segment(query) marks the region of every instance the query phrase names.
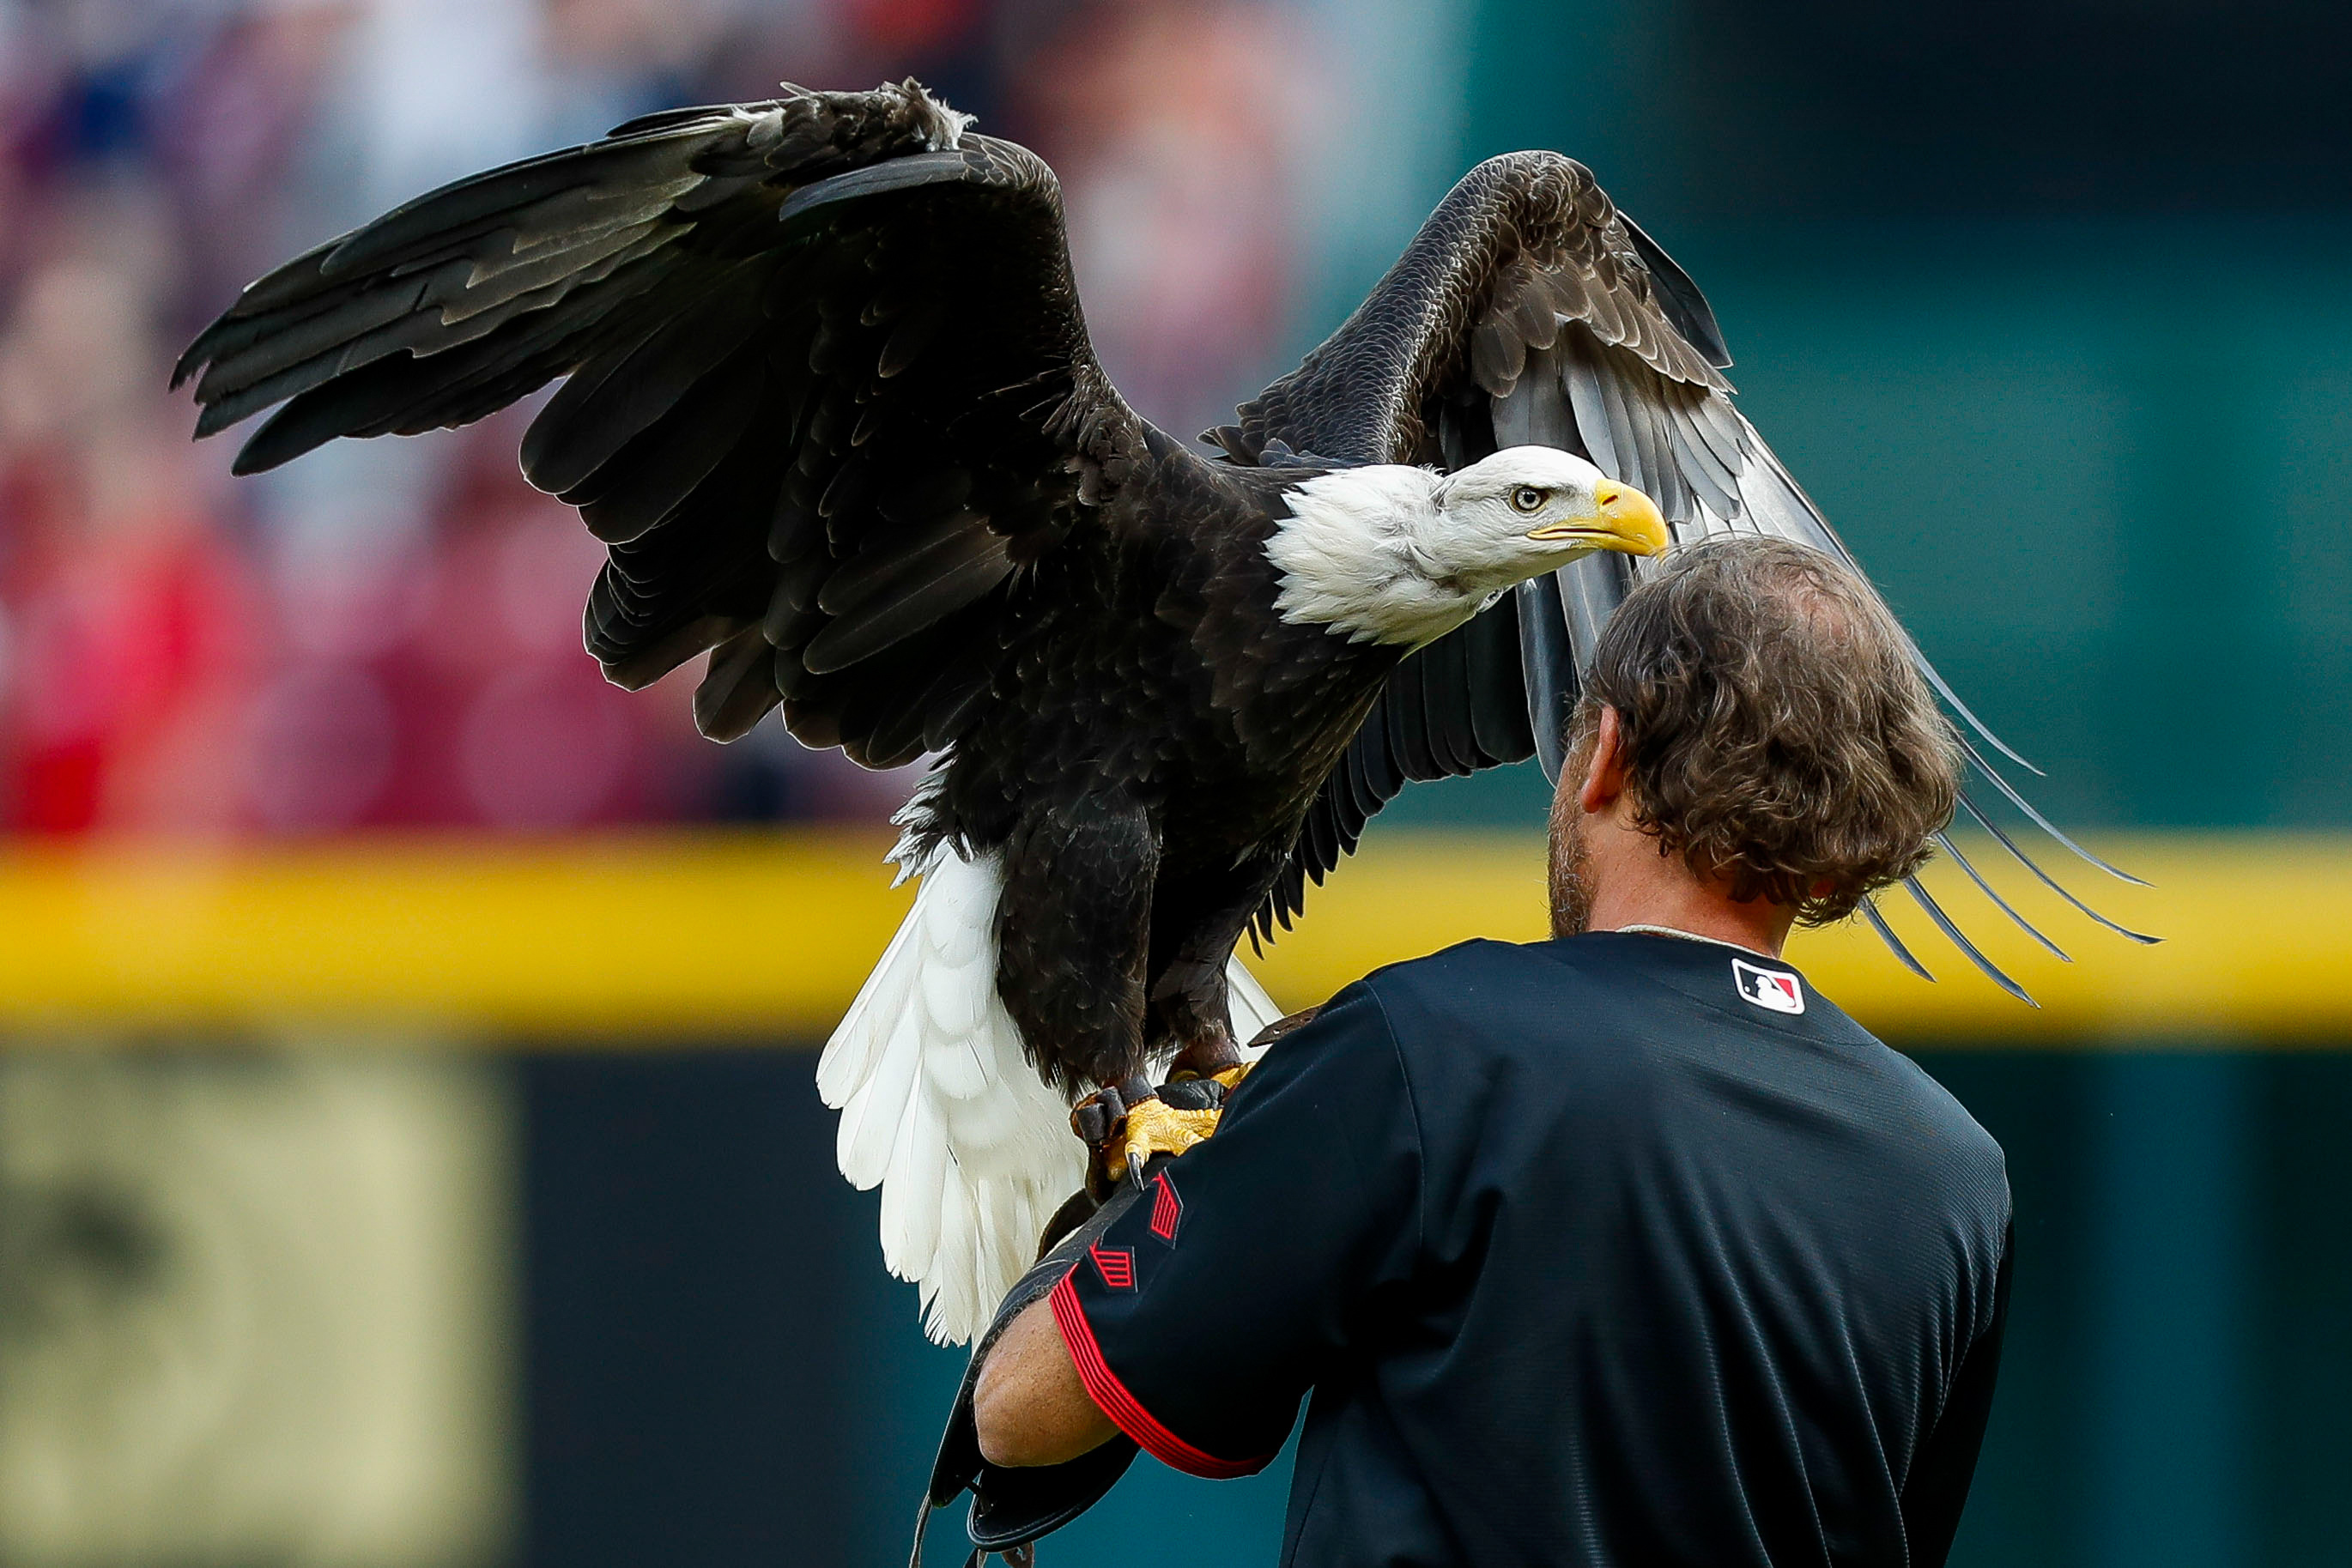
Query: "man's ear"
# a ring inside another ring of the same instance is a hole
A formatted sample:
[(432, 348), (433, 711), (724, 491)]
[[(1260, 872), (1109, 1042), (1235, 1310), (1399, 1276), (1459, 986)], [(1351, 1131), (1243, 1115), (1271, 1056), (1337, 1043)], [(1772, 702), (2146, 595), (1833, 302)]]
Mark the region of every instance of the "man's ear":
[(1623, 737), (1619, 715), (1613, 707), (1603, 706), (1601, 711), (1584, 779), (1579, 791), (1579, 804), (1588, 815), (1607, 811), (1624, 792)]

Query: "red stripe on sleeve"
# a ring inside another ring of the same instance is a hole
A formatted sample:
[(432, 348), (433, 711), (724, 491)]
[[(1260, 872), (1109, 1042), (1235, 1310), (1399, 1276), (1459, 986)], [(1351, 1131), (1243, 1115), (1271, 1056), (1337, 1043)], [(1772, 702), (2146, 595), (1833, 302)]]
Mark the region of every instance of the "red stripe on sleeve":
[(1171, 1468), (1209, 1479), (1233, 1479), (1258, 1472), (1276, 1456), (1270, 1454), (1241, 1462), (1219, 1458), (1188, 1444), (1149, 1413), (1108, 1366), (1077, 1297), (1074, 1270), (1064, 1277), (1049, 1297), (1052, 1312), (1088, 1396), (1120, 1431)]
[(1172, 1244), (1175, 1240), (1181, 1212), (1181, 1203), (1166, 1171), (1162, 1170), (1156, 1177), (1158, 1191), (1156, 1195), (1150, 1227), (1152, 1233)]

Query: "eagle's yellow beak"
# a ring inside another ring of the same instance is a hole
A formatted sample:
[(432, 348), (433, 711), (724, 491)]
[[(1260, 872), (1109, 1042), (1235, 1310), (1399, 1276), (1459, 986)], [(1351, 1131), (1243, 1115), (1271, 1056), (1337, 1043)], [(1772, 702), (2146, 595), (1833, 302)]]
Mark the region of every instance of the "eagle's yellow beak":
[(1657, 505), (1641, 491), (1618, 482), (1606, 480), (1594, 490), (1595, 509), (1590, 516), (1557, 520), (1529, 531), (1527, 537), (1535, 540), (1584, 542), (1594, 548), (1641, 556), (1662, 554), (1671, 542), (1671, 536)]

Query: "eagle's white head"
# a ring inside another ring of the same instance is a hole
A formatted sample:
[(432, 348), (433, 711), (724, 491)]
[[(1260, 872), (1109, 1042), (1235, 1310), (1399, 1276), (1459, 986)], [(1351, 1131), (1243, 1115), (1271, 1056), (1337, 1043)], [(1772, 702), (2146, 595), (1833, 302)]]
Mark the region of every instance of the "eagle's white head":
[(1277, 608), (1286, 621), (1319, 622), (1355, 640), (1418, 646), (1454, 630), (1517, 583), (1555, 570), (1596, 549), (1654, 556), (1667, 548), (1671, 535), (1655, 504), (1637, 489), (1604, 476), (1591, 463), (1554, 447), (1531, 445), (1507, 448), (1448, 476), (1416, 467), (1377, 465), (1326, 473), (1285, 493), (1292, 512), (1267, 542), (1267, 555), (1282, 574)]

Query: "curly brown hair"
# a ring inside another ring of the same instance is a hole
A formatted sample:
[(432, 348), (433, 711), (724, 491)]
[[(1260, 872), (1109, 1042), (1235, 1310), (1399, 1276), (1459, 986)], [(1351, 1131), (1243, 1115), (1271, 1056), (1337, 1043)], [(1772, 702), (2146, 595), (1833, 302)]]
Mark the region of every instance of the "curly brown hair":
[(1826, 553), (1780, 538), (1719, 536), (1677, 552), (1626, 598), (1604, 628), (1571, 729), (1572, 753), (1586, 756), (1604, 706), (1619, 713), (1629, 793), (1638, 825), (1705, 880), (1728, 879), (1732, 897), (1795, 906), (1800, 922), (1816, 925), (1849, 915), (1865, 895), (1915, 872), (1956, 809), (1960, 758), (1958, 740), (1917, 670), (1907, 638), (1874, 591), (1853, 571)]

